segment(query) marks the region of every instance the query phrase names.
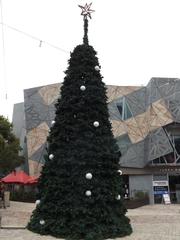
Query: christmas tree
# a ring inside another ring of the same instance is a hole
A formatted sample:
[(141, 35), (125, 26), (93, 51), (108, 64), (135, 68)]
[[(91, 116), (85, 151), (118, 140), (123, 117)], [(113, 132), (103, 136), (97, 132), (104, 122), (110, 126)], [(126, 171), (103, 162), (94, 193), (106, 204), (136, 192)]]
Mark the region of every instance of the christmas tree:
[(92, 46), (88, 45), (88, 17), (91, 17), (91, 4), (87, 5), (81, 7), (84, 18), (84, 33), (83, 44), (77, 46), (71, 54), (68, 67), (61, 91), (61, 95), (56, 104), (56, 114), (55, 119), (52, 123), (50, 134), (48, 138), (48, 152), (38, 185), (39, 190), (37, 204), (30, 221), (28, 225), (28, 229), (41, 234), (50, 235), (67, 239), (83, 239), (90, 240), (120, 237), (130, 234), (132, 231), (129, 220), (125, 215), (126, 211), (122, 199), (121, 172), (119, 163), (120, 153), (112, 133), (107, 104), (106, 89), (100, 73), (100, 67), (96, 53)]

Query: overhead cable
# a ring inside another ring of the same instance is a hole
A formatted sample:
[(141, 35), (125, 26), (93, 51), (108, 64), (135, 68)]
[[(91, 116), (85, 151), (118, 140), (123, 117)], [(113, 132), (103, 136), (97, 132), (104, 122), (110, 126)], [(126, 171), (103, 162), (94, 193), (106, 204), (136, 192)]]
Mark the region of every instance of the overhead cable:
[(43, 45), (41, 44), (45, 44), (60, 51), (65, 53), (67, 54), (71, 53), (69, 51), (65, 50), (64, 49), (54, 45), (55, 44), (52, 44), (46, 41), (32, 35), (28, 33), (18, 29), (7, 24), (3, 23), (2, 19), (1, 18), (1, 22), (0, 24), (5, 27), (15, 31), (28, 37), (39, 42), (39, 47), (40, 47)]
[(7, 79), (6, 64), (5, 50), (5, 46), (4, 31), (3, 16), (3, 11), (2, 0), (0, 0), (0, 9), (1, 15), (2, 29), (1, 27), (2, 35), (2, 44), (3, 60), (3, 66), (4, 78), (5, 94), (5, 99), (7, 100), (8, 95), (7, 94)]

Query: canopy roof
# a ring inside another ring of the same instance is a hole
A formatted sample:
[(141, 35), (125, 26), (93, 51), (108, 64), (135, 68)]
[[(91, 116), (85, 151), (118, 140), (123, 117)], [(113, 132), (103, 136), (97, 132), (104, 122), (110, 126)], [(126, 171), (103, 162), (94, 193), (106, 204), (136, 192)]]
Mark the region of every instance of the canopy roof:
[(38, 182), (39, 177), (30, 177), (30, 178), (27, 183), (28, 184), (37, 184)]
[(35, 178), (28, 175), (23, 171), (14, 171), (12, 172), (5, 177), (1, 179), (2, 182), (7, 183), (14, 183), (25, 184), (29, 184), (27, 183), (31, 184), (31, 180), (33, 184), (34, 183), (33, 181)]

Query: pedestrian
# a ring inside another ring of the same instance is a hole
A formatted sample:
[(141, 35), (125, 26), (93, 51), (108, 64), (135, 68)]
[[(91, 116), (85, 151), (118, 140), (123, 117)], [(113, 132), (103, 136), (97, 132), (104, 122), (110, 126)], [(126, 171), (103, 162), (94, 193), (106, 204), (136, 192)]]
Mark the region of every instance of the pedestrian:
[(1, 182), (0, 185), (0, 198), (2, 202), (3, 208), (6, 208), (5, 203), (4, 195), (5, 189), (4, 183)]

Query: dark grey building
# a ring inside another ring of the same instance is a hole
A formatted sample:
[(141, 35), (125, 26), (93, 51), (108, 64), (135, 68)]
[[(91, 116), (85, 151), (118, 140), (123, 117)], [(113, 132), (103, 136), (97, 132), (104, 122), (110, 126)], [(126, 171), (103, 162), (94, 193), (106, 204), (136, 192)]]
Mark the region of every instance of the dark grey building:
[[(170, 194), (171, 201), (180, 202), (180, 196), (179, 192), (180, 186), (180, 80), (175, 78), (152, 78), (146, 87), (138, 86), (107, 86), (108, 103), (109, 113), (114, 135), (116, 139), (122, 154), (120, 161), (124, 178), (126, 191), (125, 196), (126, 198), (135, 196), (139, 191), (145, 192), (149, 195), (151, 203), (157, 202), (161, 202), (164, 194)], [(27, 163), (30, 175), (38, 175), (44, 162), (43, 156), (46, 148), (46, 140), (49, 128), (54, 117), (54, 104), (60, 93), (60, 84), (53, 84), (51, 85), (28, 89), (24, 90), (24, 108), (15, 105), (13, 122), (17, 133), (23, 132), (27, 149)], [(19, 118), (21, 118), (17, 112), (21, 110), (25, 118), (25, 124), (24, 131), (21, 130)]]

